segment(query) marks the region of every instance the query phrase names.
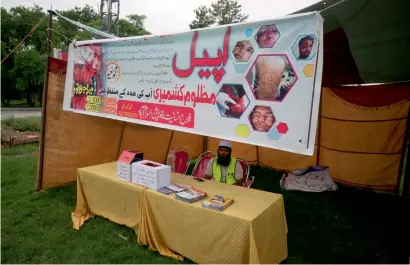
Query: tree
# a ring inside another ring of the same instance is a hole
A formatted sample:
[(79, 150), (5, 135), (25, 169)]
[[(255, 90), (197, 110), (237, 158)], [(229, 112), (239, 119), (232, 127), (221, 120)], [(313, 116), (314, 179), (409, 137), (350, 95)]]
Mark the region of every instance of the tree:
[(237, 23), (244, 22), (248, 19), (249, 15), (242, 14), (242, 6), (235, 0), (219, 0), (215, 3), (211, 3), (211, 14), (217, 25), (223, 25)]
[(194, 29), (203, 28), (211, 26), (214, 22), (211, 16), (211, 11), (208, 7), (204, 6), (199, 6), (198, 8), (194, 10), (194, 11), (196, 18), (196, 19), (192, 21), (190, 25), (190, 29)]
[(133, 27), (144, 28), (144, 23), (146, 19), (146, 16), (144, 15), (132, 14), (127, 16), (128, 21), (129, 21), (135, 26)]
[(126, 19), (120, 19), (119, 22), (119, 36), (117, 37), (126, 37), (135, 36), (148, 35), (151, 33), (144, 29), (144, 22), (146, 18), (146, 15), (130, 14), (132, 15), (128, 15)]
[(43, 87), (45, 66), (45, 54), (41, 55), (37, 50), (33, 49), (30, 50), (22, 51), (16, 54), (15, 57), (14, 67), (12, 71), (16, 79), (16, 86), (17, 90), (23, 92), (26, 96), (27, 102), (30, 106), (34, 106), (35, 96), (37, 93), (41, 93)]
[(191, 22), (190, 27), (191, 29), (202, 28), (217, 25), (223, 25), (244, 22), (247, 20), (249, 16), (242, 13), (242, 6), (235, 0), (217, 0), (216, 2), (212, 3), (210, 8), (205, 6), (201, 6), (194, 10), (195, 16), (196, 14), (196, 19)]

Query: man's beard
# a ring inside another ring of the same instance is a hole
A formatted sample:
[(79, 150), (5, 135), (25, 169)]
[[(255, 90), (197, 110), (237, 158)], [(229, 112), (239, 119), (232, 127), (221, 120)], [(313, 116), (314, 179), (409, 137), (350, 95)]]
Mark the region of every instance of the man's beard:
[(231, 160), (231, 156), (230, 155), (225, 157), (222, 157), (219, 155), (218, 154), (217, 163), (222, 166), (227, 166), (229, 165)]

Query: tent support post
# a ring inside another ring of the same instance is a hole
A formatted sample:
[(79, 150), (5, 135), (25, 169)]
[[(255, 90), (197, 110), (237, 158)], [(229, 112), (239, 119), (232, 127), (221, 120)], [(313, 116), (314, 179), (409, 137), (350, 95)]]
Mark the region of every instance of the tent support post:
[[(319, 107), (318, 123), (317, 132), (317, 145), (316, 143), (317, 148), (316, 159), (316, 165), (320, 165), (320, 158), (321, 136), (321, 132), (322, 114), (322, 99), (323, 91), (322, 91), (320, 96)], [(323, 90), (323, 86), (321, 89)]]
[(257, 164), (257, 168), (260, 168), (259, 157), (259, 146), (256, 146), (256, 152)]
[(208, 141), (208, 137), (207, 136), (203, 136), (203, 152), (202, 153), (206, 152), (208, 149), (208, 144), (207, 146)]
[[(402, 196), (406, 198), (409, 194), (409, 185), (410, 165), (410, 156), (409, 151), (408, 151), (410, 146), (409, 145), (410, 142), (408, 138), (407, 143), (407, 148), (406, 163), (405, 161), (406, 166), (404, 174), (403, 183), (403, 187)], [(409, 133), (410, 132), (407, 132), (407, 136)]]
[[(405, 159), (406, 161), (406, 169), (404, 173), (403, 185), (403, 195), (405, 194), (405, 190), (408, 195), (408, 170), (409, 166), (408, 162), (409, 158), (408, 159), (409, 153), (408, 155), (409, 141), (410, 120), (410, 108), (409, 106), (406, 124), (406, 128), (404, 137), (403, 142), (402, 151), (399, 169), (398, 175), (398, 179), (396, 187), (396, 194), (400, 196), (400, 189), (403, 171), (403, 167), (405, 163)], [(407, 154), (407, 160), (406, 157), (406, 152)]]
[(170, 138), (166, 152), (164, 162), (165, 160), (165, 164), (167, 163), (167, 159), (170, 148), (172, 143), (174, 132), (174, 130), (172, 130)]
[(47, 100), (48, 85), (49, 75), (49, 57), (51, 52), (52, 34), (52, 27), (53, 11), (48, 9), (49, 17), (47, 33), (46, 64), (43, 92), (42, 103), (41, 129), (40, 133), (40, 137), (39, 144), (40, 142), (38, 159), (37, 176), (36, 191), (40, 191), (42, 189), (43, 171), (44, 148), (46, 120)]

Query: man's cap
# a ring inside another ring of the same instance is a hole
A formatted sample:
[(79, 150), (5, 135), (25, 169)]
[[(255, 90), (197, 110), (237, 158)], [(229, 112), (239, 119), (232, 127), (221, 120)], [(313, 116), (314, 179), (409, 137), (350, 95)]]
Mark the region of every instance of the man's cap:
[(223, 147), (232, 148), (232, 143), (228, 141), (224, 140), (221, 140), (219, 144), (219, 147)]

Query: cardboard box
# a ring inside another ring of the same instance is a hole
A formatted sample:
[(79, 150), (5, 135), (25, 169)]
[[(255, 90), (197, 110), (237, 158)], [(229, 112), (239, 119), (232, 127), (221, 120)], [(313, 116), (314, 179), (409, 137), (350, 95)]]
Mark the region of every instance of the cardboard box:
[(141, 185), (153, 190), (157, 190), (163, 187), (170, 185), (171, 171), (171, 166), (165, 165), (148, 160), (144, 160), (139, 162), (132, 164), (132, 182), (136, 184)]
[(132, 164), (136, 162), (144, 160), (143, 159), (143, 153), (141, 152), (134, 151), (128, 150), (124, 150), (117, 161), (117, 178), (122, 181), (131, 182), (132, 176)]

